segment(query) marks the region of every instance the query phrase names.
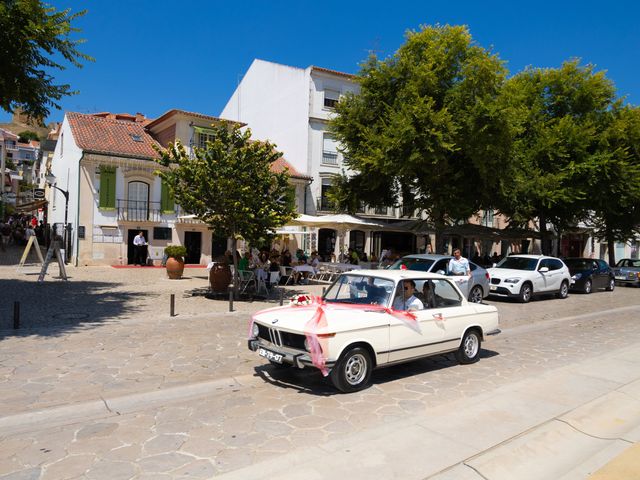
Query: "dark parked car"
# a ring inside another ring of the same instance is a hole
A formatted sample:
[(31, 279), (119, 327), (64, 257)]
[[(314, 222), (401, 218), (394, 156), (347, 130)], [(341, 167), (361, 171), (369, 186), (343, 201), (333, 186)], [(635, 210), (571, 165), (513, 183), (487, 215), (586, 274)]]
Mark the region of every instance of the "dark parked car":
[(614, 270), (615, 279), (617, 283), (621, 285), (640, 286), (640, 259), (636, 259), (626, 258), (627, 259), (622, 259), (616, 263)]
[(608, 291), (613, 291), (615, 287), (615, 280), (613, 271), (604, 260), (587, 258), (568, 258), (564, 259), (564, 263), (568, 266), (573, 282), (569, 289), (588, 294), (597, 289), (604, 289)]

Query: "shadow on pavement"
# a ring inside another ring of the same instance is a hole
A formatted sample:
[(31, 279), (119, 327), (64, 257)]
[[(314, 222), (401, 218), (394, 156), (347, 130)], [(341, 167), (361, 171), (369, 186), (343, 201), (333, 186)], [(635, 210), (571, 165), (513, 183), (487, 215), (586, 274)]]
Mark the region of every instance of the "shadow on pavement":
[[(149, 297), (149, 293), (140, 293), (133, 291), (115, 291), (122, 284), (93, 281), (76, 281), (70, 282), (56, 281), (40, 283), (15, 279), (1, 279), (0, 284), (0, 340), (8, 336), (21, 335), (32, 335), (51, 336), (60, 335), (78, 328), (91, 328), (106, 321), (125, 317), (140, 310), (134, 301), (140, 297)], [(13, 330), (14, 310), (14, 302), (19, 302), (20, 322), (20, 330)]]
[[(256, 375), (267, 383), (281, 388), (292, 389), (298, 392), (318, 396), (328, 396), (341, 393), (335, 389), (328, 378), (323, 377), (317, 369), (299, 369), (289, 366), (285, 367), (267, 364), (263, 364), (254, 368)], [(371, 382), (372, 385), (378, 385), (402, 379), (459, 365), (453, 353), (435, 356), (374, 370)], [(481, 359), (494, 357), (500, 353), (482, 348), (480, 355)]]

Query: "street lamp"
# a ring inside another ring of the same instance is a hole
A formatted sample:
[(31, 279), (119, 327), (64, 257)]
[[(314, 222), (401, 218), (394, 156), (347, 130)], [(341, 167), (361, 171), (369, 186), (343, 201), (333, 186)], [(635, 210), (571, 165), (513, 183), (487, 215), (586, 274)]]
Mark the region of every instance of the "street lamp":
[(66, 258), (64, 260), (67, 264), (68, 252), (68, 245), (67, 241), (68, 223), (67, 225), (68, 217), (68, 210), (69, 196), (69, 192), (60, 188), (55, 185), (56, 181), (56, 177), (50, 173), (45, 176), (46, 181), (49, 186), (58, 190), (64, 195), (65, 199), (64, 229), (64, 237), (63, 237), (65, 253), (64, 257)]

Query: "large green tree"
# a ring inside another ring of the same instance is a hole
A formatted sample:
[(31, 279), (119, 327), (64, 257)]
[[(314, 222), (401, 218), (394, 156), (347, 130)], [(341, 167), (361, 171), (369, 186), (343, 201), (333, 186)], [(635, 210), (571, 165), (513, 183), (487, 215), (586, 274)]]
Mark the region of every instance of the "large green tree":
[(437, 249), (441, 248), (441, 230), (452, 221), (465, 220), (480, 209), (491, 206), (495, 195), (501, 190), (503, 180), (509, 177), (510, 124), (497, 99), (507, 72), (498, 56), (476, 44), (465, 26), (429, 26), (407, 33), (406, 41), (394, 55), (382, 61), (372, 54), (362, 65), (355, 81), (361, 86), (359, 94), (346, 95), (336, 106), (336, 117), (329, 126), (344, 148), (345, 162), (353, 173), (340, 180), (334, 196), (339, 209), (354, 211), (359, 199), (371, 205), (403, 204), (407, 210), (425, 210), (436, 229)]
[(84, 41), (70, 38), (70, 34), (80, 31), (71, 24), (78, 17), (84, 15), (86, 11), (71, 14), (69, 9), (58, 11), (38, 0), (0, 0), (0, 56), (2, 63), (0, 70), (0, 107), (6, 111), (11, 113), (17, 106), (33, 118), (42, 119), (48, 115), (51, 107), (60, 108), (58, 101), (64, 96), (75, 94), (69, 84), (55, 84), (52, 70), (64, 70), (66, 66), (58, 59), (63, 59), (77, 67), (82, 67), (80, 60), (92, 61), (91, 57), (80, 52), (77, 47)]
[(223, 122), (213, 125), (205, 148), (194, 148), (191, 156), (180, 143), (170, 144), (168, 148), (160, 151), (159, 163), (166, 168), (157, 173), (169, 186), (177, 202), (185, 210), (195, 215), (218, 233), (231, 238), (236, 277), (233, 282), (237, 287), (237, 240), (239, 236), (251, 242), (257, 241), (278, 227), (283, 225), (295, 216), (295, 207), (290, 198), (291, 192), (288, 172), (273, 172), (270, 167), (281, 155), (270, 142), (251, 141), (251, 132), (248, 128), (244, 133), (236, 123)]
[(600, 137), (599, 148), (600, 152), (599, 160), (592, 170), (587, 173), (586, 184), (588, 189), (585, 201), (585, 208), (588, 213), (588, 221), (594, 228), (594, 233), (597, 238), (607, 243), (610, 266), (615, 264), (615, 242), (626, 242), (640, 233), (640, 108), (636, 107), (616, 105), (603, 119), (605, 127)]
[(498, 206), (501, 212), (507, 215), (512, 223), (525, 225), (529, 222), (537, 222), (543, 239), (542, 246), (545, 253), (552, 253), (548, 224), (552, 224), (557, 232), (561, 233), (587, 215), (589, 190), (588, 180), (606, 156), (602, 149), (602, 136), (606, 128), (606, 118), (616, 103), (614, 85), (602, 72), (596, 72), (592, 65), (581, 66), (578, 60), (565, 62), (560, 68), (530, 68), (510, 78), (504, 86), (502, 100), (505, 104), (515, 134), (512, 155), (516, 165), (506, 189), (501, 191)]

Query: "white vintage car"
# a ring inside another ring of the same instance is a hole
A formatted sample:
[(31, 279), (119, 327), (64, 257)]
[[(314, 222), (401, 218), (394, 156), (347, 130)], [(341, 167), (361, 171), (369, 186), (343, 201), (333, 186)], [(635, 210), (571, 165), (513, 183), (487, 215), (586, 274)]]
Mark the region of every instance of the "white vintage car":
[(360, 270), (342, 274), (329, 288), (323, 297), (301, 296), (288, 306), (263, 310), (253, 316), (248, 343), (249, 348), (275, 365), (318, 368), (340, 391), (349, 392), (361, 390), (369, 384), (373, 369), (442, 353), (455, 352), (459, 363), (473, 363), (479, 359), (481, 343), (487, 336), (500, 333), (498, 310), (493, 306), (468, 302), (451, 279), (437, 274), (407, 270)]

